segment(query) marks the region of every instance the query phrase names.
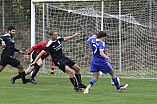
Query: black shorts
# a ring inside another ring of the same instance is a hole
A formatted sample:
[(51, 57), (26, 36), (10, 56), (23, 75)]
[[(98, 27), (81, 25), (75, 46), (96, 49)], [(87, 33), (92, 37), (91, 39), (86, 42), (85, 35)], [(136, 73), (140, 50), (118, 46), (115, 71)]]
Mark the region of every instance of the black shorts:
[(32, 55), (33, 62), (35, 60), (38, 55), (38, 54), (35, 50)]
[[(38, 55), (38, 54), (35, 50), (32, 55), (32, 60), (33, 58), (32, 64), (36, 58)], [(44, 60), (42, 57), (40, 58), (43, 60)]]
[(70, 68), (76, 63), (67, 57), (66, 57), (64, 58), (60, 61), (54, 64), (60, 68), (58, 69), (61, 69), (64, 73), (65, 71), (65, 67), (66, 65), (70, 67)]
[(18, 67), (16, 66), (20, 65), (20, 62), (15, 58), (11, 56), (2, 57), (4, 56), (1, 57), (0, 65), (4, 66), (4, 67), (8, 64), (14, 67)]

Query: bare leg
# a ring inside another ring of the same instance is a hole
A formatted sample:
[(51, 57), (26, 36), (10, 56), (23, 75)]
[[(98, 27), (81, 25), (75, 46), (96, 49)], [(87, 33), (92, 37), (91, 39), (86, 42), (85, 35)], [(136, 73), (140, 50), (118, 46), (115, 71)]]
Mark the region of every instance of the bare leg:
[(0, 73), (5, 67), (1, 65), (0, 65)]
[(77, 79), (79, 88), (86, 88), (87, 86), (86, 87), (83, 83), (82, 85), (81, 73), (80, 75), (80, 70), (79, 66), (75, 64), (75, 65), (72, 66), (72, 69), (75, 70), (75, 75)]

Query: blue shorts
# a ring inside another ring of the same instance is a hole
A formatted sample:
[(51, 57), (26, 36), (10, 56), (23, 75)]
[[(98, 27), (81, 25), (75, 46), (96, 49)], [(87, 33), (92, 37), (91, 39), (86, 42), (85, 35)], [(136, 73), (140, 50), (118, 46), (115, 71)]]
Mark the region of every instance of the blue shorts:
[(99, 72), (100, 71), (105, 74), (109, 73), (112, 69), (113, 71), (113, 66), (109, 63), (111, 62), (98, 63), (94, 63), (92, 61), (90, 66), (91, 66), (90, 72)]

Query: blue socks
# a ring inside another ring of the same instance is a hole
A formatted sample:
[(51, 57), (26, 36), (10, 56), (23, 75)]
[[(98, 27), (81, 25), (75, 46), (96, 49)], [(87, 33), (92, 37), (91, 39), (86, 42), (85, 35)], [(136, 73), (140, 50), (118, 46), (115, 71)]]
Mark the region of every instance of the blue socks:
[(92, 86), (96, 81), (93, 77), (90, 81), (89, 85)]
[(120, 89), (120, 85), (117, 79), (117, 77), (116, 77), (112, 78), (112, 79), (115, 84), (117, 88), (117, 90)]

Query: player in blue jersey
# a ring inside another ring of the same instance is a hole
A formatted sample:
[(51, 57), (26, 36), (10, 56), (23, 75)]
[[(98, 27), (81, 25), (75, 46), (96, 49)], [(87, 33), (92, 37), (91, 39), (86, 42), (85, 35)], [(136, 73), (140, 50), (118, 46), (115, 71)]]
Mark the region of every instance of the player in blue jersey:
[(9, 33), (2, 35), (1, 39), (0, 37), (0, 42), (2, 45), (3, 51), (1, 55), (0, 66), (0, 72), (5, 68), (8, 63), (10, 65), (17, 68), (19, 73), (19, 78), (22, 78), (23, 84), (25, 84), (29, 81), (26, 79), (25, 78), (25, 73), (23, 69), (23, 64), (17, 60), (17, 59), (12, 56), (14, 56), (14, 52), (19, 52), (20, 54), (24, 54), (24, 52), (15, 48), (14, 44), (15, 44), (13, 36), (14, 36), (15, 32), (15, 27), (13, 26), (9, 26), (7, 32)]
[(128, 84), (120, 86), (119, 82), (118, 81), (115, 73), (113, 69), (113, 67), (110, 63), (110, 58), (105, 53), (105, 42), (104, 42), (106, 38), (107, 34), (103, 31), (99, 31), (97, 35), (93, 35), (92, 37), (87, 40), (90, 44), (92, 49), (93, 54), (91, 63), (90, 67), (91, 66), (90, 72), (94, 73), (93, 74), (93, 78), (90, 81), (89, 85), (87, 87), (84, 91), (83, 93), (85, 94), (89, 94), (88, 93), (93, 84), (98, 80), (99, 72), (100, 71), (105, 74), (109, 73), (111, 75), (112, 79), (115, 84), (118, 91), (120, 91), (124, 89), (128, 86)]
[[(70, 80), (73, 85), (75, 90), (77, 91), (75, 92), (84, 92), (79, 88), (85, 88), (87, 87), (83, 84), (82, 83), (81, 77), (80, 70), (79, 66), (76, 65), (76, 63), (64, 55), (62, 51), (61, 42), (63, 42), (71, 39), (75, 37), (81, 33), (74, 33), (76, 34), (68, 37), (61, 38), (63, 37), (58, 37), (58, 35), (57, 31), (53, 30), (52, 29), (49, 33), (51, 39), (48, 42), (46, 46), (40, 53), (36, 58), (34, 62), (30, 65), (32, 66), (35, 65), (38, 60), (45, 52), (49, 51), (56, 66), (60, 67), (58, 68), (60, 69), (64, 72), (68, 74), (69, 74), (69, 76)], [(73, 71), (71, 70), (72, 68), (75, 72), (76, 79), (75, 79)], [(77, 85), (76, 78), (78, 82), (78, 83)]]

